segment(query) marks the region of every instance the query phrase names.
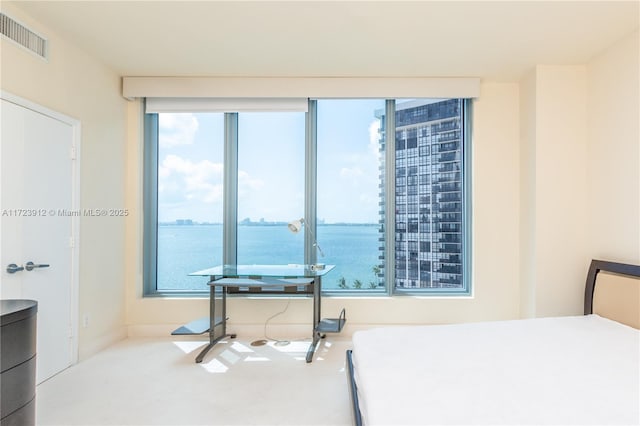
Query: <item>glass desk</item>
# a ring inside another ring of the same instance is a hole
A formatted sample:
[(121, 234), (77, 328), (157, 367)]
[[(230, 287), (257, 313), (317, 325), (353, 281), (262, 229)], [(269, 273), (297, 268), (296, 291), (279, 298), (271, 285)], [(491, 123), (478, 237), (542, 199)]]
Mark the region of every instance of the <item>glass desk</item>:
[[(218, 342), (226, 337), (235, 338), (235, 334), (226, 332), (226, 300), (227, 294), (277, 294), (286, 295), (301, 294), (313, 296), (312, 341), (306, 355), (306, 362), (311, 362), (317, 345), (320, 339), (325, 337), (325, 333), (340, 332), (346, 321), (344, 308), (338, 319), (321, 319), (321, 298), (322, 290), (321, 283), (322, 277), (334, 269), (335, 265), (324, 265), (320, 268), (315, 265), (223, 265), (191, 273), (190, 276), (201, 276), (209, 278), (210, 296), (210, 307), (209, 318), (204, 320), (208, 322), (208, 329), (209, 339), (209, 343), (199, 354), (196, 358), (196, 363), (200, 363), (211, 348)], [(177, 332), (179, 328), (173, 334), (195, 334), (197, 333)]]

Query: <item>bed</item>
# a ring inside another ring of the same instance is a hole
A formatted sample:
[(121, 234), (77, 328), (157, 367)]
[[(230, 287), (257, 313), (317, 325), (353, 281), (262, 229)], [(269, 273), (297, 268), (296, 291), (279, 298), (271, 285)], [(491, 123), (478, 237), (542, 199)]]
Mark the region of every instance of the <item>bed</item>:
[(383, 327), (354, 333), (352, 350), (347, 350), (347, 372), (354, 425), (426, 425), (435, 424), (534, 425), (640, 424), (640, 266), (593, 260), (589, 268), (585, 291), (584, 315), (448, 325)]

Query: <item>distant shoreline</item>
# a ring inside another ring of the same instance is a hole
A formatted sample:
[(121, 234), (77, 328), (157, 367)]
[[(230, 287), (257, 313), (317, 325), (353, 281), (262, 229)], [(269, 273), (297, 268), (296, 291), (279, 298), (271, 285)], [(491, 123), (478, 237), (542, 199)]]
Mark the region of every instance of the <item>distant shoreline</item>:
[[(219, 226), (223, 223), (210, 223), (186, 222), (182, 223), (170, 222), (159, 222), (157, 226)], [(287, 226), (288, 222), (239, 222), (237, 226)], [(379, 223), (318, 223), (317, 226), (379, 226)]]

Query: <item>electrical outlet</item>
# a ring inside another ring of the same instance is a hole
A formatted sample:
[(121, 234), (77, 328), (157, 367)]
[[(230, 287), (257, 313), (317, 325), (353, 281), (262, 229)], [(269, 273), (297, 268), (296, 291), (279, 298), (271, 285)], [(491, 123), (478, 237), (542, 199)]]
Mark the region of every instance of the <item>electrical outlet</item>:
[(82, 326), (86, 328), (87, 327), (89, 326), (89, 316), (88, 314), (84, 314), (82, 320)]

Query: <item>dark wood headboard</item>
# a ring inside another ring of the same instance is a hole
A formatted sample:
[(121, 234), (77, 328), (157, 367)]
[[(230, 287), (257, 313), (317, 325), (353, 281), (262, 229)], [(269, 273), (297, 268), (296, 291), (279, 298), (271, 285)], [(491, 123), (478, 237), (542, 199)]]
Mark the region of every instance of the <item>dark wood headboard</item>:
[(640, 328), (640, 266), (599, 260), (592, 260), (588, 273), (585, 288), (584, 311), (585, 315), (594, 313), (626, 324), (636, 328)]

